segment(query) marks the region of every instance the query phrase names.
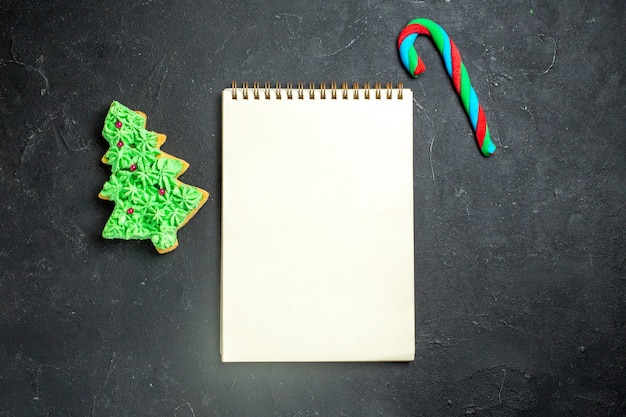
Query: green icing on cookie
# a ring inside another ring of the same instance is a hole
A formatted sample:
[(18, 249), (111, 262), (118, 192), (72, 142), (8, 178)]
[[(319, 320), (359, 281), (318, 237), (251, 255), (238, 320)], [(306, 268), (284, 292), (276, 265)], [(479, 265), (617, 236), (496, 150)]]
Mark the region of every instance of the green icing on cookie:
[(103, 230), (103, 237), (111, 239), (150, 239), (157, 250), (161, 253), (169, 252), (177, 247), (177, 230), (185, 224), (205, 202), (209, 194), (202, 189), (183, 183), (177, 179), (187, 168), (188, 164), (163, 152), (159, 149), (166, 137), (145, 129), (145, 116), (129, 109), (114, 100), (106, 117), (102, 134), (109, 144), (109, 149), (101, 160), (111, 166), (112, 172), (109, 180), (105, 182), (98, 197), (115, 202), (115, 207)]

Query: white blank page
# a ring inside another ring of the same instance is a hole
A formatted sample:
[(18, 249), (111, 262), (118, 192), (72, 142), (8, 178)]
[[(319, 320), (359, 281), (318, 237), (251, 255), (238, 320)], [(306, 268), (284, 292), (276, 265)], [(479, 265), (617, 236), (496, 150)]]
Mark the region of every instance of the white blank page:
[(250, 88), (248, 98), (244, 100), (242, 88), (237, 90), (237, 98), (233, 99), (231, 88), (223, 91), (222, 283), (221, 288), (221, 353), (223, 362), (298, 361), (406, 361), (414, 358), (414, 328), (412, 92), (405, 88), (402, 100), (397, 97), (398, 89), (389, 100), (383, 89), (381, 98), (376, 99), (373, 89), (369, 100), (361, 90), (356, 100), (351, 89), (345, 99), (340, 89), (335, 100), (328, 90), (324, 100), (317, 89), (313, 99), (305, 89), (303, 99), (295, 91), (291, 100), (283, 89), (280, 100), (273, 89), (268, 100), (263, 89), (255, 99)]

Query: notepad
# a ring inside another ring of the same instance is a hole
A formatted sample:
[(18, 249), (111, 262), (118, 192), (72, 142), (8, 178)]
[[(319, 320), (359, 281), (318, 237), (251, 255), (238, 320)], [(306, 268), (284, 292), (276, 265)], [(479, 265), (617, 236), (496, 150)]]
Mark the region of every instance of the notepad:
[(225, 362), (411, 361), (414, 357), (415, 335), (414, 324), (413, 131), (412, 91), (408, 89), (365, 85), (344, 86), (262, 86), (255, 84), (225, 89), (222, 94), (223, 164), (222, 171), (221, 358)]

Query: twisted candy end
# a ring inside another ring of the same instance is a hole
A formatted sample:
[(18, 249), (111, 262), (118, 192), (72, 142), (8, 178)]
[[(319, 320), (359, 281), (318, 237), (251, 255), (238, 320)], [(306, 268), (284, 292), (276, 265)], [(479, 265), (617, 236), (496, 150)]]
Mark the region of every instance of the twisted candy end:
[[(412, 75), (415, 78), (419, 77), (426, 69), (426, 67), (422, 59), (418, 57), (416, 67)], [(410, 73), (410, 68), (409, 71)]]
[(481, 152), (482, 152), (484, 156), (488, 157), (494, 154), (496, 147), (494, 143), (489, 139), (489, 140), (486, 139), (483, 144), (481, 148)]

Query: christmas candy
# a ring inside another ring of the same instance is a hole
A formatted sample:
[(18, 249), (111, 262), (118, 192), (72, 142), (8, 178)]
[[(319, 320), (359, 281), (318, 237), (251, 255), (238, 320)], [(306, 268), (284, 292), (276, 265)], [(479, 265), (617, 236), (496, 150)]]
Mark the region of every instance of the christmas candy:
[(478, 100), (477, 95), (472, 85), (466, 68), (461, 59), (460, 53), (452, 40), (441, 26), (431, 20), (423, 18), (411, 20), (400, 33), (397, 44), (402, 62), (412, 76), (416, 78), (425, 70), (425, 66), (414, 47), (414, 43), (418, 35), (428, 35), (432, 38), (444, 61), (447, 72), (450, 77), (468, 115), (476, 135), (478, 145), (484, 155), (489, 157), (497, 149), (491, 139), (483, 109)]

